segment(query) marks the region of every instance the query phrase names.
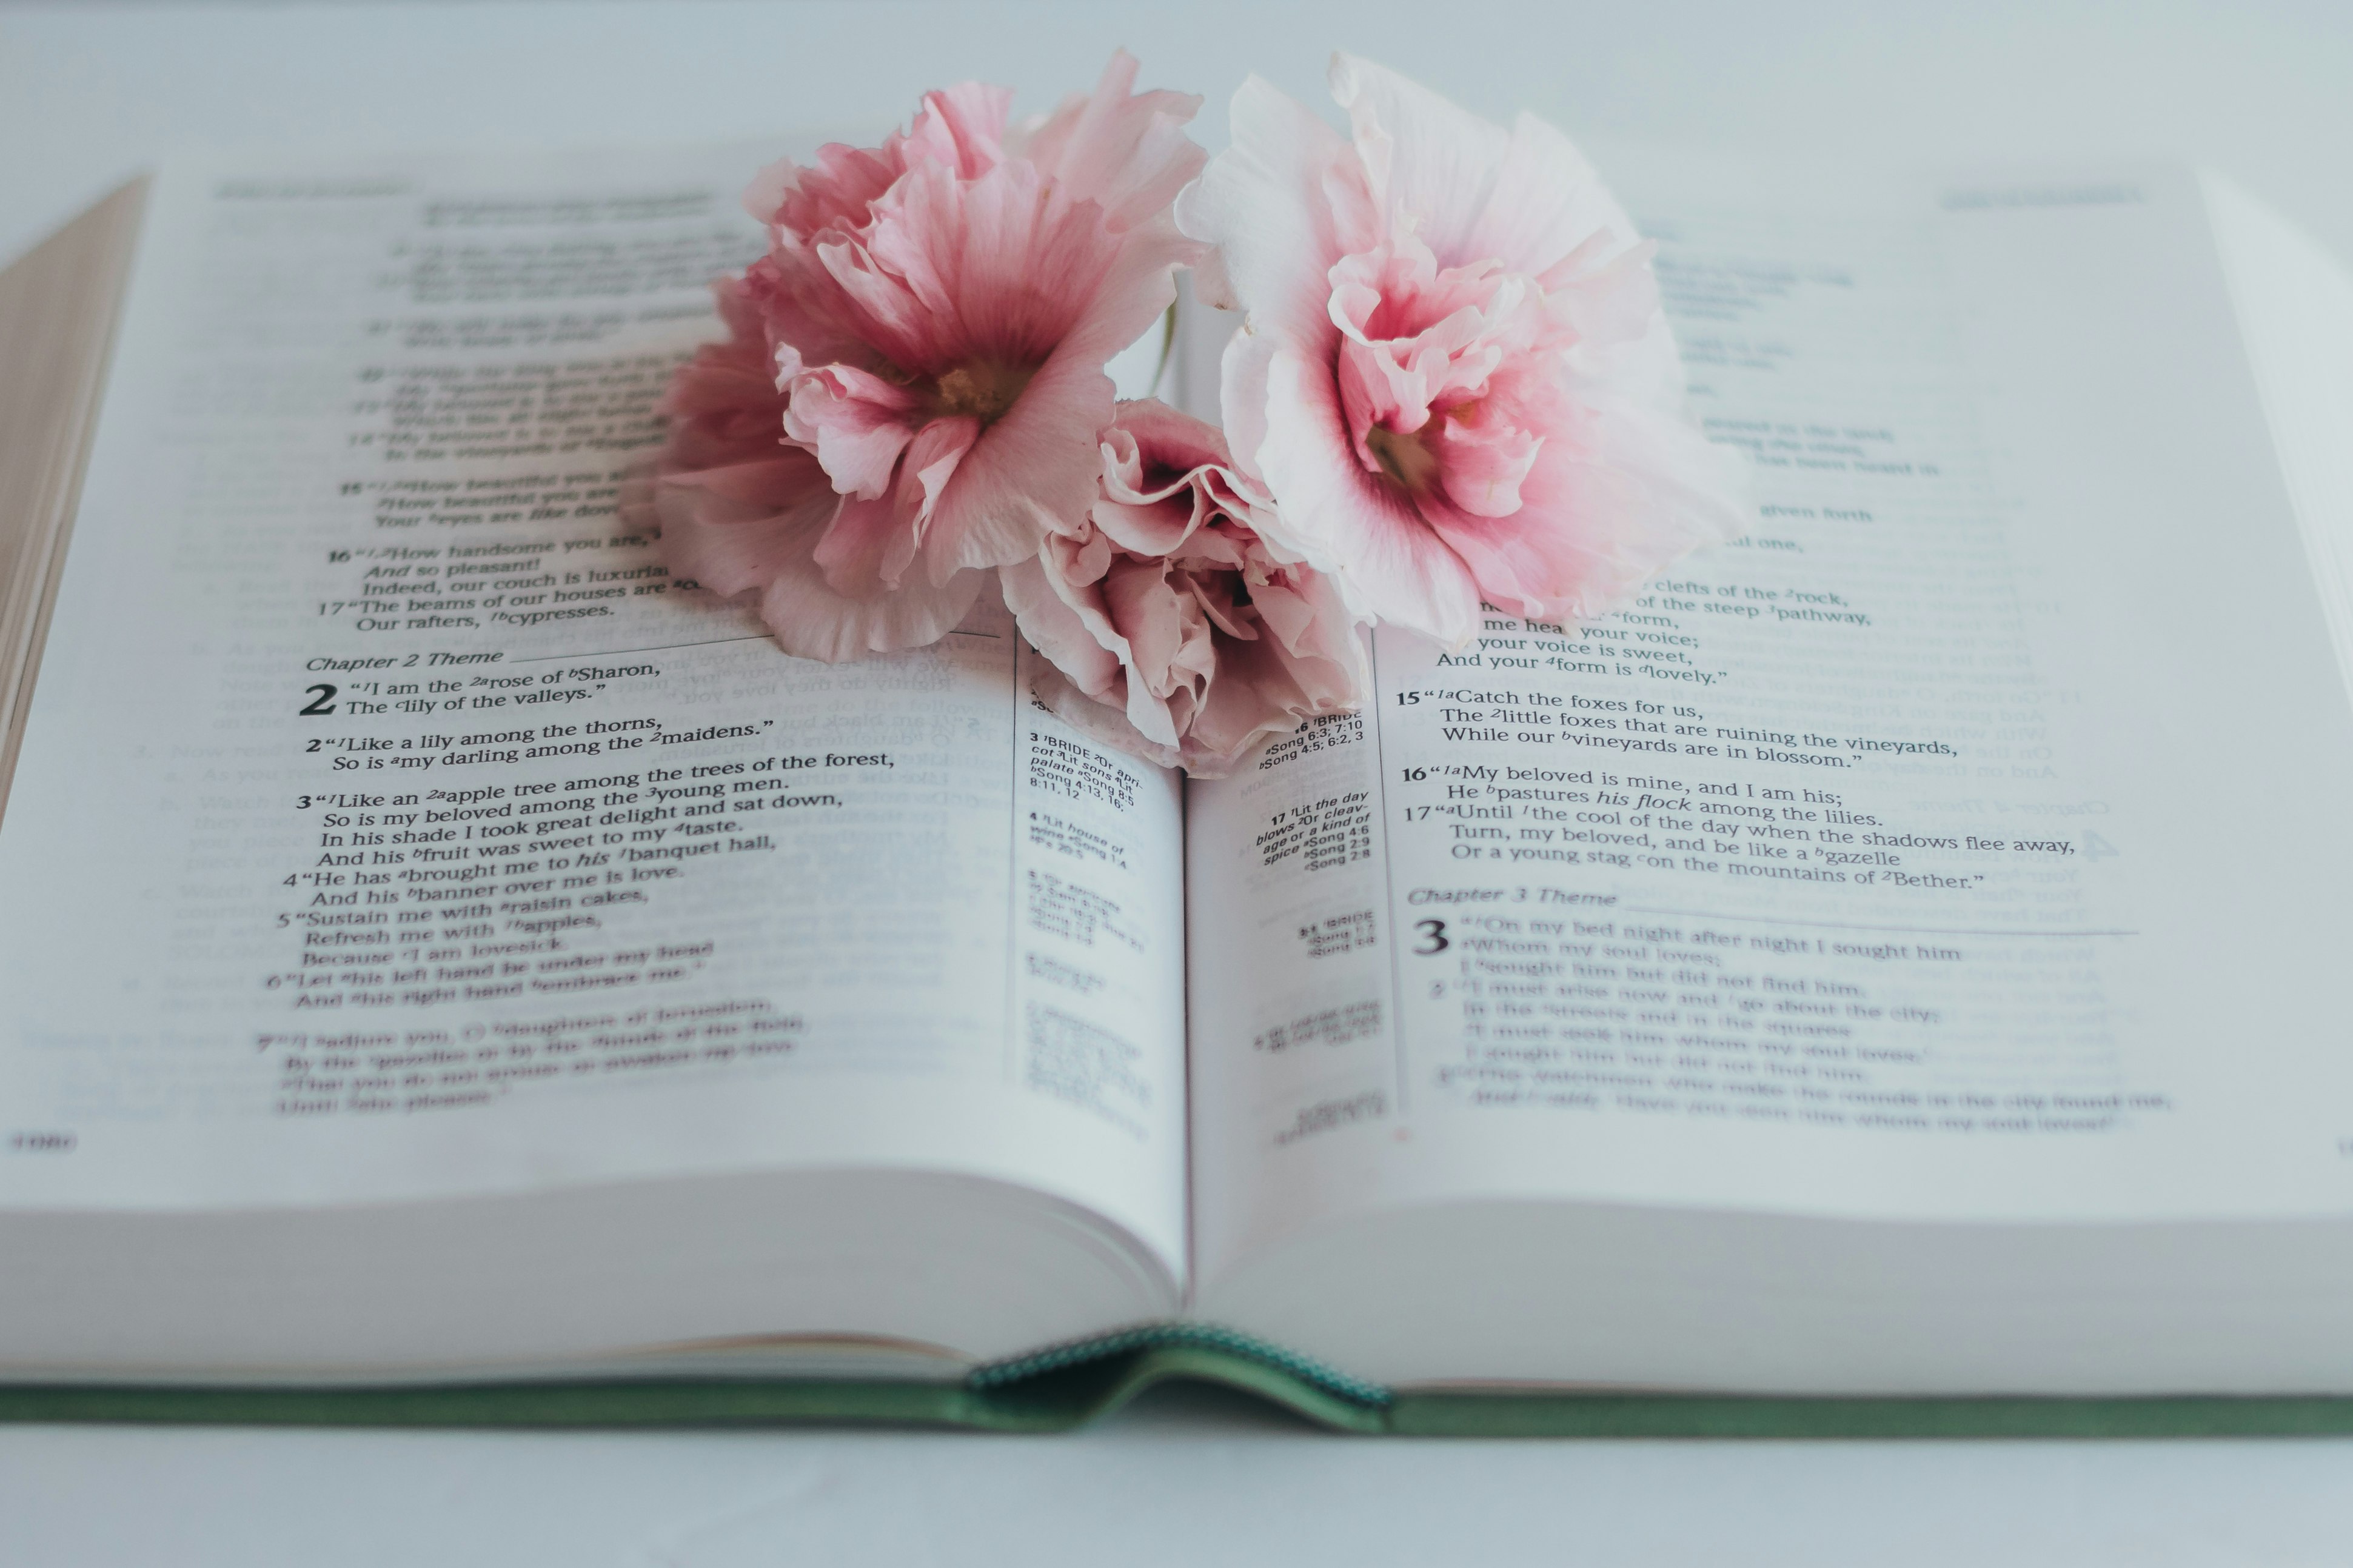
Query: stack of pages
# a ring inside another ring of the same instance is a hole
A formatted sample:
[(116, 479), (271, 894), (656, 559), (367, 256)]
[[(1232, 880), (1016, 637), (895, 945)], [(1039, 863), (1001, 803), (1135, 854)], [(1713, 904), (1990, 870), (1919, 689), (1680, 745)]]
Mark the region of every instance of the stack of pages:
[[(393, 1421), (933, 1420), (1028, 1427), (1075, 1421), (1160, 1375), (1216, 1377), (1366, 1431), (2353, 1430), (2353, 280), (2224, 184), (2168, 166), (1888, 178), (1615, 158), (1612, 175), (1648, 234), (1704, 429), (1751, 457), (1762, 526), (1581, 628), (1489, 615), (1461, 651), (1380, 633), (1374, 703), (1271, 743), (1226, 781), (1192, 784), (1089, 742), (1029, 698), (1030, 653), (993, 603), (934, 647), (840, 668), (786, 658), (749, 611), (675, 579), (617, 504), (670, 371), (715, 330), (706, 283), (759, 251), (733, 196), (769, 150), (705, 149), (564, 159), (408, 159), (269, 169), (176, 168), (103, 205), (0, 279), (0, 1415)], [(1225, 320), (1194, 311), (1161, 389), (1212, 417)]]

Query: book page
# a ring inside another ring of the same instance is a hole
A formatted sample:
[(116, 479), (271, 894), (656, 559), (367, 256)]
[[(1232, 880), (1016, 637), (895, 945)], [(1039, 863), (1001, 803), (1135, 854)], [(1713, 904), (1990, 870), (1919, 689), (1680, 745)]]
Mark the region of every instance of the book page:
[(1383, 632), (1372, 710), (1309, 726), (1192, 802), (1198, 1261), (1205, 1281), (1301, 1227), (1385, 1206), (1479, 1196), (1665, 1204), (1858, 1217), (2024, 1219), (2333, 1212), (2353, 1203), (2353, 1116), (2337, 996), (2353, 844), (2324, 821), (2353, 777), (2353, 723), (2192, 184), (2176, 173), (1828, 189), (1690, 178), (1628, 179), (1708, 433), (1750, 454), (1762, 521), (1753, 536), (1672, 569), (1623, 612), (1584, 628), (1527, 623), (1493, 611), (1460, 652)]
[(0, 816), (4, 814), (47, 628), (47, 616), (103, 384), (105, 367), (144, 204), (145, 181), (124, 185), (0, 273), (0, 362), (12, 369), (0, 392)]
[(653, 545), (616, 516), (619, 475), (661, 437), (653, 405), (672, 368), (716, 329), (706, 284), (761, 245), (734, 195), (773, 148), (655, 156), (398, 162), (257, 175), (180, 169), (160, 184), (0, 849), (0, 1204), (139, 1207), (381, 1202), (761, 1167), (896, 1167), (1004, 1178), (1086, 1203), (1182, 1270), (1181, 838), (1171, 777), (1089, 744), (1031, 703), (1010, 617), (991, 604), (933, 647), (834, 668), (781, 655), (749, 612), (670, 579)]

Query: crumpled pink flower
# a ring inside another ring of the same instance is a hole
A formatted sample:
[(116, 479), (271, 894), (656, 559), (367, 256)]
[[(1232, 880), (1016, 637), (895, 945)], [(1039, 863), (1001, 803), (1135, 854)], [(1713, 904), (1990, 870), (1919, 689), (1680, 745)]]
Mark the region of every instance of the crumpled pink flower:
[(1098, 739), (1200, 777), (1223, 776), (1261, 736), (1291, 731), (1303, 719), (1360, 705), (1368, 685), (1354, 620), (1330, 578), (1276, 549), (1267, 532), (1274, 512), (1264, 489), (1236, 469), (1218, 428), (1153, 400), (1124, 403), (1101, 441), (1098, 495), (1034, 557), (1001, 570), (1005, 598), (1026, 637), (1054, 665), (1031, 688), (1059, 716)]
[(634, 475), (623, 485), (619, 512), (631, 526), (659, 528), (667, 566), (675, 576), (729, 596), (756, 589), (762, 615), (787, 652), (838, 662), (871, 649), (921, 646), (954, 629), (987, 581), (987, 572), (968, 572), (946, 592), (849, 596), (833, 589), (815, 558), (815, 549), (840, 503), (815, 453), (786, 442), (781, 430), (786, 398), (776, 385), (765, 334), (739, 279), (725, 279), (714, 289), (730, 338), (704, 347), (676, 374), (659, 408), (670, 420), (670, 438), (649, 471)]
[(1392, 72), (1337, 55), (1329, 80), (1352, 125), (1350, 140), (1257, 77), (1247, 81), (1232, 102), (1232, 143), (1177, 202), (1180, 226), (1220, 249), (1200, 270), (1204, 297), (1248, 312), (1223, 361), (1223, 415), (1237, 459), (1276, 497), (1283, 543), (1339, 577), (1356, 609), (1458, 647), (1477, 629), (1481, 601), (1545, 622), (1591, 619), (1624, 601), (1648, 576), (1696, 546), (1738, 534), (1747, 519), (1737, 458), (1704, 441), (1683, 414), (1681, 364), (1659, 304), (1646, 245), (1578, 152), (1556, 130), (1525, 114), (1507, 130), (1477, 118)]
[(773, 435), (807, 456), (768, 458), (755, 474), (691, 468), (677, 437), (659, 489), (699, 490), (692, 505), (674, 498), (661, 514), (674, 567), (716, 587), (762, 588), (764, 615), (787, 652), (833, 661), (929, 642), (957, 624), (996, 567), (1033, 554), (1057, 519), (1082, 512), (1093, 495), (1096, 441), (1114, 405), (1105, 362), (1140, 335), (1174, 298), (1173, 269), (1200, 249), (1175, 229), (1170, 205), (1207, 156), (1183, 132), (1199, 100), (1166, 92), (1132, 93), (1137, 62), (1118, 54), (1091, 96), (1075, 96), (1035, 126), (1008, 129), (1009, 92), (973, 83), (928, 95), (910, 128), (873, 150), (828, 145), (807, 167), (783, 163), (761, 174), (746, 195), (746, 208), (770, 226), (770, 251), (750, 268), (728, 302), (735, 343), (685, 371), (670, 406), (691, 426), (706, 401), (739, 394), (738, 364), (756, 344), (777, 391)]

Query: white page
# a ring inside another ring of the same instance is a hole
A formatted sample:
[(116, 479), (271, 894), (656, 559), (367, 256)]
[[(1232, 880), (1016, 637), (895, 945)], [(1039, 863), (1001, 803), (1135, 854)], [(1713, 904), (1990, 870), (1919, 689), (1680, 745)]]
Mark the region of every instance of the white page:
[(2200, 185), (2213, 216), (2216, 239), (2300, 523), (2348, 689), (2353, 691), (2353, 445), (2345, 436), (2353, 426), (2353, 271), (2261, 203), (2211, 171), (2201, 171)]
[(1380, 636), (1373, 721), (1326, 721), (1192, 800), (1197, 1262), (1205, 1283), (1303, 1227), (1400, 1205), (1484, 1196), (1662, 1204), (1852, 1217), (2038, 1220), (2336, 1213), (2353, 1204), (2353, 1117), (2338, 996), (2353, 847), (2326, 818), (2353, 776), (2353, 725), (2193, 186), (2175, 173), (1826, 188), (1636, 168), (1622, 186), (1650, 232), (1704, 420), (1757, 454), (1758, 533), (1669, 573), (1629, 611), (1578, 635), (1489, 616), (1486, 639), (1452, 662), (1409, 637)]
[(759, 1168), (892, 1167), (998, 1177), (1065, 1196), (1113, 1219), (1180, 1275), (1184, 1260), (1179, 827), (1172, 777), (1088, 745), (1028, 701), (1010, 618), (989, 605), (934, 647), (835, 668), (786, 658), (744, 610), (670, 584), (654, 551), (615, 518), (616, 476), (660, 433), (650, 405), (672, 365), (715, 330), (705, 284), (758, 249), (734, 194), (773, 148), (638, 156), (395, 161), (251, 175), (178, 169), (159, 185), (0, 855), (0, 1205), (161, 1208), (391, 1201)]

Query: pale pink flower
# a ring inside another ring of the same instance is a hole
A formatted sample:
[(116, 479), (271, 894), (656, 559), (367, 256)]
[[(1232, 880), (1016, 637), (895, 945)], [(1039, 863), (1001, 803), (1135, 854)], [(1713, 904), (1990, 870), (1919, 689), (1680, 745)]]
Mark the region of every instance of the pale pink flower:
[[(704, 479), (689, 520), (723, 529), (724, 542), (672, 540), (681, 568), (714, 585), (764, 588), (763, 612), (787, 651), (832, 660), (930, 641), (955, 625), (986, 582), (986, 570), (1032, 555), (1056, 519), (1083, 512), (1094, 491), (1097, 434), (1111, 421), (1114, 395), (1103, 367), (1173, 300), (1173, 268), (1199, 250), (1175, 229), (1170, 203), (1206, 157), (1183, 132), (1199, 100), (1166, 92), (1131, 93), (1137, 63), (1120, 54), (1091, 96), (1075, 96), (1035, 126), (1008, 128), (1008, 92), (973, 83), (928, 95), (909, 130), (875, 149), (827, 146), (807, 167), (781, 163), (753, 183), (745, 205), (770, 227), (770, 251), (749, 268), (733, 300), (739, 342), (756, 342), (781, 396), (774, 432), (812, 456), (768, 460), (758, 474)], [(692, 399), (722, 392), (714, 366), (700, 361), (671, 406), (690, 416)], [(790, 488), (815, 468), (828, 494)], [(714, 550), (732, 570), (712, 572)]]
[(1360, 705), (1367, 687), (1356, 626), (1330, 578), (1276, 549), (1264, 532), (1273, 510), (1262, 488), (1236, 470), (1218, 429), (1151, 399), (1124, 404), (1101, 442), (1099, 494), (1032, 558), (1001, 570), (1005, 597), (1025, 636), (1056, 667), (1032, 684), (1040, 700), (1083, 731), (1166, 765), (1181, 765), (1196, 776), (1221, 777), (1261, 736), (1291, 731), (1303, 719)]
[(1272, 490), (1283, 542), (1340, 578), (1356, 609), (1458, 646), (1477, 629), (1481, 598), (1513, 614), (1554, 622), (1591, 618), (1617, 605), (1654, 572), (1698, 545), (1736, 535), (1746, 519), (1736, 458), (1705, 443), (1683, 413), (1680, 363), (1658, 301), (1646, 244), (1579, 153), (1556, 130), (1524, 114), (1507, 130), (1477, 118), (1392, 72), (1339, 55), (1329, 76), (1352, 140), (1255, 76), (1231, 105), (1232, 142), (1177, 203), (1180, 226), (1220, 250), (1201, 270), (1204, 297), (1248, 312), (1223, 361), (1223, 415), (1237, 459)]

